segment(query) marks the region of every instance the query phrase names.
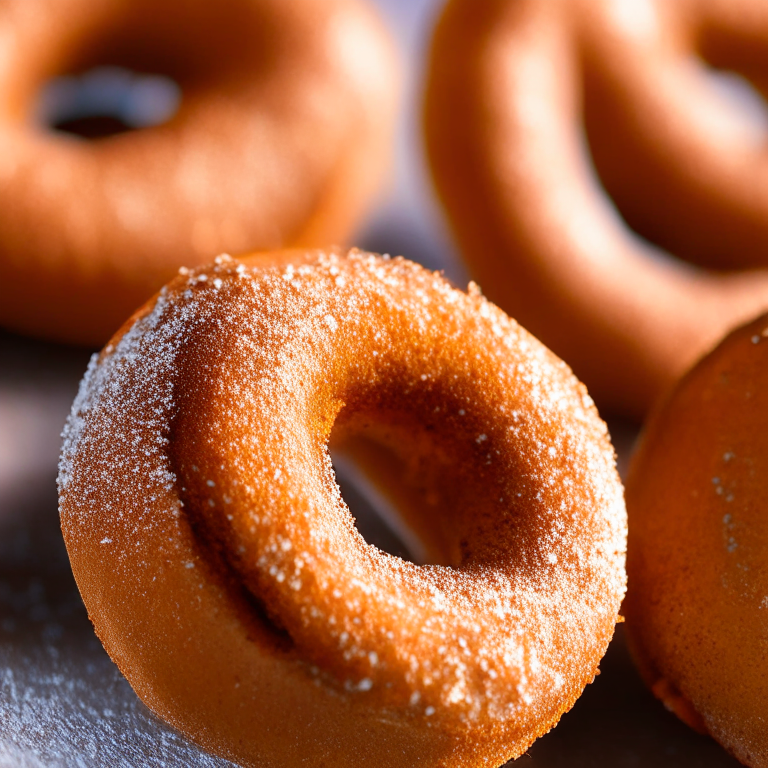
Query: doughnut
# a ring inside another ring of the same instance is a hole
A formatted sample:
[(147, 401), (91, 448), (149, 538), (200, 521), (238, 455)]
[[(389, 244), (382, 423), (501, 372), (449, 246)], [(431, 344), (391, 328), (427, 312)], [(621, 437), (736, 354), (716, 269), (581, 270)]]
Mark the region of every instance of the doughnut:
[(624, 607), (628, 640), (642, 675), (656, 696), (684, 721), (701, 732), (708, 732), (739, 760), (750, 766), (768, 766), (768, 729), (764, 718), (768, 695), (768, 519), (765, 508), (768, 471), (768, 314), (731, 334), (683, 378), (651, 418), (631, 465), (627, 486), (627, 509), (631, 520), (627, 564), (629, 588)]
[[(768, 51), (768, 4), (752, 0), (519, 0), (515, 2), (450, 0), (439, 21), (432, 44), (425, 107), (425, 132), (433, 177), (463, 257), (490, 299), (511, 314), (569, 364), (602, 408), (634, 418), (643, 418), (653, 401), (729, 330), (768, 308), (768, 169), (764, 157), (766, 134), (725, 102), (697, 56), (715, 66), (738, 70), (765, 89), (768, 85), (764, 64)], [(600, 180), (591, 167), (584, 139), (585, 131)], [(601, 181), (619, 207), (623, 221), (601, 186)], [(637, 236), (630, 224), (655, 243)]]
[[(89, 366), (66, 428), (59, 475), (62, 526), (75, 577), (99, 638), (142, 700), (158, 715), (210, 751), (250, 766), (499, 766), (555, 725), (594, 676), (615, 627), (624, 590), (625, 510), (610, 440), (590, 398), (563, 363), (475, 290), (465, 293), (411, 262), (358, 252), (300, 251), (227, 259), (179, 275), (129, 321)], [(359, 465), (371, 482), (403, 501), (397, 512), (423, 544), (428, 562), (416, 564), (385, 553), (361, 538), (336, 482), (328, 446)]]
[[(396, 69), (391, 39), (365, 0), (224, 0), (5, 0), (0, 28), (4, 54), (0, 71), (0, 327), (55, 340), (102, 346), (127, 317), (186, 265), (208, 263), (217, 253), (324, 245), (348, 239), (368, 209), (388, 167), (394, 116)], [(164, 124), (89, 141), (33, 124), (36, 99), (46, 81), (66, 73), (86, 73), (106, 64), (167, 76), (179, 84), (182, 95), (178, 112)]]

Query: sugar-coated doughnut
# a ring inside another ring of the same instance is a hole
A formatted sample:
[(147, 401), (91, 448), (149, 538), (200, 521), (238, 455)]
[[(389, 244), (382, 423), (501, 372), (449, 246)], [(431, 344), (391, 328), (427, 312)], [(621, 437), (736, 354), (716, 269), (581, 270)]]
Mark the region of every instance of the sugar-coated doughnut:
[[(486, 293), (571, 365), (600, 405), (639, 418), (653, 401), (729, 330), (768, 308), (768, 169), (765, 157), (766, 132), (738, 116), (714, 86), (697, 54), (715, 66), (741, 71), (765, 91), (768, 48), (768, 5), (760, 0), (487, 0), (449, 0), (437, 27), (432, 47), (425, 116), (427, 143), (434, 178), (464, 257)], [(584, 141), (585, 128), (599, 176), (629, 222), (655, 242), (686, 261), (677, 261), (636, 235), (618, 216), (589, 164)]]
[[(105, 647), (147, 706), (205, 748), (250, 766), (499, 766), (556, 724), (592, 679), (612, 635), (624, 589), (625, 512), (610, 440), (589, 396), (568, 367), (476, 291), (465, 294), (412, 262), (351, 251), (271, 254), (218, 263), (177, 276), (93, 359), (68, 421), (60, 468), (61, 522), (74, 573), (95, 628)], [(359, 456), (377, 484), (397, 475), (402, 516), (423, 543), (432, 564), (417, 565), (382, 552), (362, 539), (335, 483), (328, 442)]]
[[(348, 239), (366, 211), (389, 165), (397, 67), (389, 36), (365, 0), (44, 0), (6, 0), (2, 3), (0, 87), (0, 326), (63, 341), (103, 345), (125, 319), (186, 264), (208, 262), (218, 253), (292, 246), (320, 246)], [(33, 126), (31, 116), (39, 90), (53, 75), (82, 72), (103, 63), (171, 76), (183, 92), (178, 112), (165, 124), (90, 141)]]
[(768, 726), (765, 721), (768, 686), (768, 442), (768, 314), (731, 334), (687, 374), (650, 420), (630, 470), (627, 488), (627, 506), (631, 522), (628, 552), (629, 589), (625, 605), (628, 637), (641, 673), (656, 695), (689, 725), (709, 733), (746, 765), (768, 767)]

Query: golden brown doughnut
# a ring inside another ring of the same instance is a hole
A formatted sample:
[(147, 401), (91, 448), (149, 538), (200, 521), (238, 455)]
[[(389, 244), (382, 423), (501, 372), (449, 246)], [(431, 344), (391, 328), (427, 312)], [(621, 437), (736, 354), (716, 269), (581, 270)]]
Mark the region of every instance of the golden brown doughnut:
[[(68, 423), (60, 470), (60, 504), (63, 530), (78, 586), (105, 647), (147, 706), (205, 748), (250, 766), (474, 766), (503, 764), (556, 724), (592, 679), (613, 631), (624, 589), (625, 507), (607, 432), (583, 386), (557, 358), (476, 291), (465, 294), (412, 262), (351, 251), (274, 254), (237, 260), (225, 259), (179, 276), (130, 321), (90, 365)], [(433, 564), (415, 566), (365, 543), (340, 495), (328, 452), (328, 441), (360, 452), (376, 483), (395, 469), (404, 517), (424, 543)]]
[[(207, 263), (218, 252), (293, 246), (318, 246), (347, 239), (366, 212), (388, 166), (394, 111), (395, 61), (389, 37), (366, 0), (61, 0), (4, 0), (0, 5), (0, 94), (0, 326), (64, 341), (102, 345), (133, 310), (173, 277), (181, 263)], [(178, 113), (165, 124), (88, 142), (29, 124), (39, 89), (55, 74), (86, 71), (103, 63), (168, 75), (182, 87), (182, 101)]]
[(657, 696), (684, 721), (701, 731), (707, 731), (741, 761), (751, 766), (768, 766), (768, 728), (765, 721), (768, 698), (768, 443), (768, 314), (732, 333), (681, 380), (650, 421), (632, 463), (627, 486), (627, 504), (630, 520), (628, 559), (629, 590), (625, 604), (628, 638), (642, 675)]
[[(768, 307), (768, 171), (764, 150), (767, 136), (723, 107), (697, 54), (716, 66), (739, 70), (765, 90), (768, 84), (764, 63), (768, 52), (768, 5), (758, 0), (450, 0), (437, 26), (432, 47), (425, 113), (427, 143), (434, 179), (465, 259), (488, 295), (570, 364), (599, 404), (637, 417), (726, 331)], [(600, 177), (630, 223), (676, 255), (700, 265), (675, 260), (635, 234), (620, 219), (590, 167), (584, 140), (585, 128)]]

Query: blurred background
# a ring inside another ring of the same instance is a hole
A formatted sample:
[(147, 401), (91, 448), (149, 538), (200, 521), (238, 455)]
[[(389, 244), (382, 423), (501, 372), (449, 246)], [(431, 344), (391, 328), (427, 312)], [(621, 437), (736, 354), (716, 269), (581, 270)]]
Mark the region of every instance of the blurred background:
[[(96, 640), (72, 578), (59, 532), (55, 480), (61, 430), (91, 351), (43, 342), (0, 331), (0, 766), (203, 766), (228, 764), (204, 754), (157, 719), (140, 703)], [(644, 688), (631, 666), (620, 631), (601, 667), (601, 674), (553, 732), (538, 741), (519, 763), (538, 768), (592, 766), (728, 766), (736, 764), (717, 744), (690, 731), (662, 708)], [(440, 2), (436, 0), (376, 0), (398, 46), (405, 77), (394, 167), (390, 183), (355, 239), (356, 245), (379, 252), (404, 255), (445, 273), (460, 286), (467, 282), (433, 193), (426, 168), (419, 122), (425, 50)], [(123, 71), (101, 70), (78, 82), (66, 77), (50, 83), (40, 96), (40, 119), (61, 129), (84, 133), (116, 130), (114, 115), (135, 128), (160, 122), (172, 114), (181, 95), (173, 82), (162, 78), (138, 78)], [(622, 463), (626, 461), (637, 428), (615, 421), (612, 427)], [(344, 494), (354, 512), (365, 520), (372, 514), (352, 486)], [(383, 542), (389, 534), (373, 521), (365, 537)], [(93, 103), (107, 104), (112, 117), (89, 117)], [(750, 93), (739, 102), (752, 109)]]

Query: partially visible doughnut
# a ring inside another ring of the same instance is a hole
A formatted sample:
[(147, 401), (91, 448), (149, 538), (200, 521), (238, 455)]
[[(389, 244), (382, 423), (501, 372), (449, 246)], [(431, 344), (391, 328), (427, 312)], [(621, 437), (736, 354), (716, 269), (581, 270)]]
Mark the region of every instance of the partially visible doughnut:
[[(712, 86), (696, 54), (717, 66), (737, 69), (767, 91), (768, 5), (758, 0), (516, 0), (449, 0), (437, 27), (432, 46), (426, 102), (426, 135), (433, 176), (464, 257), (487, 294), (572, 366), (600, 405), (641, 418), (652, 402), (725, 333), (768, 307), (768, 164), (765, 157), (766, 133), (731, 114)], [(674, 260), (634, 234), (617, 215), (585, 157), (584, 128), (600, 177), (629, 222), (675, 255), (707, 268)]]
[(683, 720), (698, 730), (708, 732), (746, 765), (768, 767), (768, 728), (765, 721), (768, 698), (768, 513), (768, 314), (731, 334), (682, 379), (649, 422), (631, 466), (627, 486), (627, 506), (631, 521), (628, 552), (629, 589), (624, 608), (630, 645), (643, 677), (658, 697)]
[[(463, 293), (413, 263), (353, 251), (270, 254), (239, 260), (223, 259), (175, 278), (93, 360), (69, 418), (60, 467), (60, 506), (63, 531), (78, 586), (103, 644), (147, 706), (206, 748), (251, 766), (499, 766), (555, 725), (593, 678), (614, 629), (624, 589), (625, 514), (609, 436), (586, 392), (563, 363), (477, 292)], [(415, 566), (365, 543), (338, 491), (328, 451), (328, 442), (387, 458), (373, 470), (375, 483), (395, 468), (403, 514), (436, 564)]]
[[(389, 37), (366, 0), (72, 0), (3, 0), (0, 21), (3, 54), (0, 64), (0, 326), (63, 341), (103, 345), (130, 313), (173, 277), (180, 264), (207, 263), (216, 253), (294, 246), (320, 246), (346, 240), (368, 209), (389, 164), (397, 69)], [(31, 124), (36, 96), (50, 77), (106, 64), (167, 75), (178, 83), (183, 94), (178, 112), (165, 124), (87, 142)]]

